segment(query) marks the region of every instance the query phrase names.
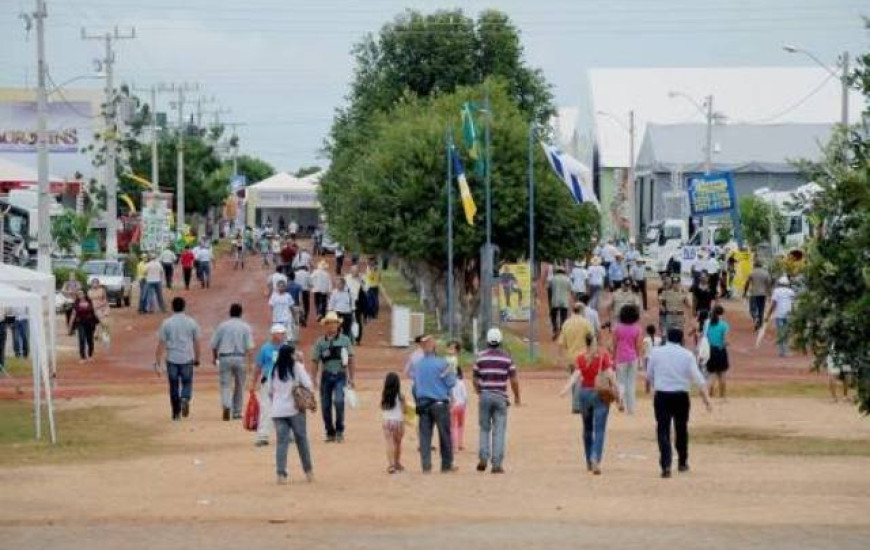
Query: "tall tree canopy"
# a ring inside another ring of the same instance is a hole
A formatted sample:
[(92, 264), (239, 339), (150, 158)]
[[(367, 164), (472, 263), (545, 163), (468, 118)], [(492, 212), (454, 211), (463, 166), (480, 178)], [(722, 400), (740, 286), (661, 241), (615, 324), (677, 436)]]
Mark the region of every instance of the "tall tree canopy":
[[(800, 293), (790, 328), (798, 346), (814, 351), (819, 368), (830, 354), (837, 364), (850, 366), (855, 374), (853, 385), (857, 387), (861, 412), (870, 413), (870, 342), (867, 325), (870, 308), (870, 136), (870, 108), (868, 108), (861, 123), (837, 134), (827, 148), (824, 159), (820, 163), (804, 165), (809, 178), (822, 186), (823, 190), (816, 198), (813, 213), (820, 230), (808, 248), (805, 291)], [(853, 86), (861, 90), (866, 98), (870, 98), (870, 53), (859, 58), (859, 66), (852, 78)]]

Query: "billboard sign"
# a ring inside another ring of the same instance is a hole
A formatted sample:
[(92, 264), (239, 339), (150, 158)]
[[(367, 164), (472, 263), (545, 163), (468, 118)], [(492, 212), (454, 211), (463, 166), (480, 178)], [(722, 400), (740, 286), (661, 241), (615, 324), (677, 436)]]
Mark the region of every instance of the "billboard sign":
[[(37, 149), (37, 103), (33, 101), (13, 101), (9, 102), (0, 102), (0, 152), (27, 153), (35, 153)], [(48, 118), (48, 149), (50, 153), (79, 153), (82, 147), (81, 124), (84, 115), (90, 117), (91, 104), (87, 102), (71, 102), (69, 103), (51, 103), (47, 104)]]
[(173, 237), (170, 226), (171, 218), (171, 195), (164, 193), (142, 192), (142, 207), (141, 211), (142, 229), (140, 245), (142, 250), (152, 252), (159, 251), (172, 243)]
[(731, 213), (738, 207), (732, 174), (728, 172), (706, 174), (699, 176), (693, 176), (688, 179), (688, 187), (689, 201), (692, 217), (699, 217)]
[(529, 263), (518, 263), (516, 264), (504, 264), (501, 268), (498, 278), (498, 297), (500, 317), (504, 321), (528, 321), (531, 316), (531, 275)]

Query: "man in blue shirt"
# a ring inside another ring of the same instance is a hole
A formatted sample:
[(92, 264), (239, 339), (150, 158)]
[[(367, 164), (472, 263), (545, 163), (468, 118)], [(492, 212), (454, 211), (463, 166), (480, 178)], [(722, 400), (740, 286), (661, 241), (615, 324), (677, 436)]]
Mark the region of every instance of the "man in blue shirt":
[(249, 389), (256, 392), (259, 387), (258, 394), (260, 409), (255, 445), (259, 447), (268, 445), (273, 423), (271, 419), (271, 401), (269, 397), (269, 387), (273, 368), (280, 349), (286, 339), (286, 325), (279, 323), (274, 323), (270, 329), (271, 339), (262, 345), (255, 359), (256, 368), (248, 375), (251, 382)]
[(445, 359), (435, 354), (435, 340), (427, 334), (420, 339), (420, 345), (425, 355), (415, 363), (413, 371), (414, 387), (419, 425), (419, 436), (422, 473), (429, 473), (432, 467), (431, 459), (433, 428), (438, 430), (442, 473), (448, 473), (457, 470), (453, 464), (453, 457), (450, 426), (449, 400), (452, 387), (456, 384), (456, 378)]
[(613, 292), (621, 287), (622, 283), (626, 276), (626, 268), (623, 256), (621, 253), (617, 253), (613, 262), (611, 262), (607, 268), (607, 273), (611, 292)]

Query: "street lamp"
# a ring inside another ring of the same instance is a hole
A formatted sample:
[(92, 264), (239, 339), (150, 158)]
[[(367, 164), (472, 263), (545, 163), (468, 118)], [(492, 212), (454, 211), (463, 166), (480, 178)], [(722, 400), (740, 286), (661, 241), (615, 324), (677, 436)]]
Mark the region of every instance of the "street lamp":
[(628, 204), (629, 232), (633, 234), (634, 226), (634, 211), (633, 192), (635, 168), (635, 134), (634, 111), (629, 109), (627, 125), (617, 116), (609, 112), (599, 110), (595, 114), (611, 119), (625, 131), (629, 134), (629, 167), (627, 176), (626, 195), (626, 200)]
[(848, 126), (849, 122), (849, 107), (848, 102), (849, 84), (848, 80), (849, 66), (849, 53), (845, 50), (838, 58), (835, 67), (840, 69), (842, 73), (838, 74), (811, 52), (805, 49), (791, 45), (783, 45), (783, 50), (792, 54), (800, 53), (805, 55), (828, 72), (831, 76), (840, 80), (841, 86), (841, 122), (844, 126)]
[(714, 119), (713, 108), (713, 94), (706, 95), (703, 106), (690, 96), (682, 92), (676, 91), (669, 91), (667, 95), (671, 98), (680, 97), (690, 102), (706, 119), (706, 136), (705, 157), (704, 170), (707, 175), (712, 171), (712, 128)]

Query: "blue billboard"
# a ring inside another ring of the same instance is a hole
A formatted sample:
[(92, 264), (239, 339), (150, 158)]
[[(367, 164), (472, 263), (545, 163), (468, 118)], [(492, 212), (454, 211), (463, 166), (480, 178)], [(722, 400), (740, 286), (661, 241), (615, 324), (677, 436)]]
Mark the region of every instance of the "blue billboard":
[(731, 213), (737, 208), (737, 199), (732, 174), (728, 172), (718, 172), (695, 176), (691, 176), (688, 181), (689, 202), (692, 216), (699, 217)]

